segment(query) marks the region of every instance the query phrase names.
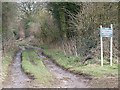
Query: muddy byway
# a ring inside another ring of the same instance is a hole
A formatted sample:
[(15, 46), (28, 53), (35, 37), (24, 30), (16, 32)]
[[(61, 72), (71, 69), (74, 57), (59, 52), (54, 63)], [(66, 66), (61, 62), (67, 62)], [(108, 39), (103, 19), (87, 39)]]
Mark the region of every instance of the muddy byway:
[[(55, 76), (55, 81), (50, 87), (55, 88), (86, 88), (88, 87), (86, 82), (88, 81), (83, 78), (70, 73), (66, 71), (65, 71), (59, 67), (55, 65), (52, 61), (48, 59), (40, 53), (39, 54), (40, 58), (46, 58), (46, 60), (43, 60), (44, 64), (48, 70), (49, 71)], [(50, 88), (46, 86), (44, 86), (40, 84), (39, 84), (33, 80), (28, 78), (28, 77), (23, 71), (21, 67), (21, 56), (22, 50), (21, 50), (17, 52), (13, 62), (10, 68), (9, 76), (5, 83), (3, 83), (3, 88)]]
[(15, 87), (20, 88), (24, 88), (28, 86), (29, 85), (27, 85), (30, 80), (22, 71), (21, 66), (21, 56), (22, 50), (21, 50), (17, 52), (15, 58), (14, 56), (14, 60), (10, 68), (10, 70), (9, 74), (8, 79), (3, 85), (4, 88), (17, 88)]
[(10, 69), (9, 74), (7, 79), (3, 84), (3, 88), (26, 88), (30, 86), (30, 83), (31, 81), (26, 74), (22, 71), (21, 66), (21, 58), (22, 50), (19, 50), (16, 54), (14, 58), (13, 63), (11, 65), (9, 71)]
[(24, 73), (22, 68), (21, 67), (21, 61), (22, 59), (21, 58), (22, 50), (19, 50), (16, 54), (14, 58), (13, 62), (10, 67), (9, 70), (10, 70), (9, 73), (8, 77), (4, 83), (3, 84), (3, 88), (33, 88), (40, 87), (42, 86), (35, 83), (37, 82), (34, 82), (34, 80), (29, 79), (27, 75)]
[(45, 59), (43, 61), (44, 64), (51, 73), (54, 74), (55, 77), (57, 81), (56, 80), (56, 85), (53, 87), (62, 88), (87, 88), (90, 86), (87, 85), (87, 81), (89, 80), (84, 79), (84, 78), (73, 74), (69, 72), (64, 70), (57, 66), (50, 60), (44, 56), (40, 53), (39, 54), (40, 58), (41, 58)]

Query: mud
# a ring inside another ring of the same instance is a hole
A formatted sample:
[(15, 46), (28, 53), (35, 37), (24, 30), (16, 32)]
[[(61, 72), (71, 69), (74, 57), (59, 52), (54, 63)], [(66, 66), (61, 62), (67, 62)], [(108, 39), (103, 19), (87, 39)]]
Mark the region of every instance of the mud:
[(22, 50), (21, 50), (17, 52), (13, 62), (10, 68), (11, 68), (11, 69), (8, 76), (9, 76), (8, 80), (10, 80), (4, 83), (3, 84), (3, 88), (23, 88), (27, 87), (27, 82), (31, 81), (30, 80), (22, 71), (21, 66), (21, 56)]
[(103, 87), (107, 88), (109, 87), (114, 88), (118, 87), (118, 78), (115, 77), (107, 78), (106, 77), (101, 79), (102, 78), (98, 79), (92, 79), (94, 80), (85, 79), (85, 77), (84, 77), (70, 73), (70, 72), (64, 70), (58, 66), (54, 63), (47, 57), (46, 57), (42, 54), (41, 53), (41, 48), (39, 51), (38, 48), (37, 47), (37, 51), (38, 51), (40, 52), (38, 54), (43, 60), (44, 65), (45, 65), (49, 72), (51, 72), (51, 73), (54, 77), (55, 79), (53, 83), (52, 81), (50, 87), (43, 85), (42, 84), (37, 82), (34, 80), (29, 78), (23, 71), (21, 67), (21, 58), (22, 50), (18, 51), (15, 56), (12, 64), (10, 65), (8, 78), (6, 80), (3, 84), (3, 88), (92, 88), (90, 87), (94, 88), (98, 88)]
[[(22, 50), (21, 50), (17, 52), (15, 57), (14, 58), (12, 65), (11, 63), (9, 74), (7, 79), (6, 82), (3, 83), (3, 88), (49, 88), (49, 87), (41, 85), (42, 84), (39, 84), (35, 81), (29, 78), (23, 71), (21, 67), (21, 58)], [(53, 74), (55, 79), (54, 84), (53, 81), (50, 87), (51, 88), (86, 88), (88, 87), (85, 82), (87, 81), (82, 78), (72, 74), (66, 71), (55, 65), (52, 61), (48, 59), (44, 56), (40, 54), (39, 53), (40, 57), (40, 58), (44, 58), (47, 59), (43, 61), (48, 70), (52, 73), (50, 74)]]
[(7, 79), (6, 82), (3, 83), (3, 88), (87, 88), (89, 87), (86, 82), (88, 81), (82, 77), (72, 74), (71, 73), (66, 71), (55, 65), (52, 61), (48, 59), (40, 53), (39, 54), (40, 58), (45, 59), (44, 61), (43, 59), (44, 64), (48, 70), (49, 71), (50, 71), (52, 75), (53, 75), (55, 79), (53, 83), (52, 81), (50, 87), (48, 87), (44, 85), (44, 86), (41, 84), (32, 79), (29, 78), (23, 71), (21, 67), (21, 61), (22, 63), (21, 58), (22, 50), (21, 50), (17, 52), (14, 58), (13, 62), (10, 67), (10, 71)]
[(87, 84), (88, 80), (84, 79), (84, 78), (73, 74), (69, 72), (64, 70), (57, 66), (50, 60), (44, 56), (40, 53), (39, 54), (40, 58), (42, 58), (45, 66), (46, 66), (51, 73), (55, 76), (56, 80), (56, 85), (53, 86), (56, 87), (60, 88), (58, 87), (63, 88), (88, 88), (89, 86)]

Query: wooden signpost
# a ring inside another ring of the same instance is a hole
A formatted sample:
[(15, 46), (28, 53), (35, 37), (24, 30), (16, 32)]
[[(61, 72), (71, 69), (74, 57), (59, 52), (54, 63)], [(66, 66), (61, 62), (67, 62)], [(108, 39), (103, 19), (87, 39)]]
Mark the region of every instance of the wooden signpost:
[(101, 66), (103, 66), (103, 42), (102, 38), (105, 37), (110, 37), (110, 64), (112, 67), (112, 49), (113, 35), (113, 26), (112, 23), (110, 28), (101, 27), (103, 26), (101, 24), (100, 27), (100, 35), (101, 49)]

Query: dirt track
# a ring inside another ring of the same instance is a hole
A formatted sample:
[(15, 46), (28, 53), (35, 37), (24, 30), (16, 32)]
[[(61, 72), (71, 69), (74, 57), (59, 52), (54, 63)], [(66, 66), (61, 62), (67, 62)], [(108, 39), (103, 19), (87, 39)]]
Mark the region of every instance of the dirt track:
[(24, 88), (28, 87), (28, 82), (31, 80), (22, 72), (21, 65), (21, 55), (22, 51), (21, 50), (17, 52), (13, 62), (10, 68), (10, 70), (9, 74), (8, 79), (3, 85), (4, 88)]
[[(51, 82), (51, 85), (49, 87), (44, 85), (44, 86), (40, 83), (39, 83), (34, 80), (28, 78), (28, 77), (23, 71), (21, 67), (21, 56), (22, 50), (21, 50), (17, 52), (15, 58), (14, 56), (14, 60), (9, 69), (10, 70), (9, 73), (7, 80), (3, 83), (3, 88), (87, 88), (92, 86), (93, 87), (97, 87), (95, 88), (100, 87), (98, 88), (103, 87), (117, 87), (118, 83), (117, 85), (117, 79), (115, 78), (111, 79), (113, 78), (106, 78), (98, 80), (99, 79), (94, 79), (89, 82), (89, 80), (87, 80), (80, 76), (75, 75), (64, 70), (57, 66), (50, 60), (41, 54), (41, 53), (42, 52), (38, 53), (41, 59), (42, 57), (43, 61), (43, 62), (46, 67), (51, 74), (54, 75), (55, 80), (53, 81), (55, 82)], [(99, 83), (102, 82), (104, 83)]]
[[(10, 68), (9, 76), (7, 80), (3, 85), (3, 88), (46, 88), (44, 87), (48, 88), (50, 88), (48, 87), (44, 86), (40, 84), (39, 84), (33, 80), (29, 79), (27, 75), (22, 71), (21, 64), (21, 56), (22, 50), (21, 50), (17, 52), (13, 62)], [(87, 81), (81, 77), (79, 77), (75, 75), (63, 70), (59, 67), (57, 66), (53, 63), (52, 62), (52, 61), (47, 59), (43, 61), (45, 62), (44, 63), (46, 67), (55, 77), (55, 81), (50, 87), (55, 88), (86, 88), (88, 87), (85, 82)], [(44, 56), (40, 54), (40, 58), (47, 58), (45, 57)]]
[(44, 58), (43, 63), (44, 61), (44, 64), (52, 74), (54, 74), (57, 81), (56, 80), (56, 85), (54, 85), (54, 87), (67, 88), (88, 88), (87, 83), (86, 85), (87, 80), (82, 77), (72, 74), (66, 71), (55, 65), (52, 61), (48, 59), (44, 56), (40, 54), (39, 53), (40, 58)]

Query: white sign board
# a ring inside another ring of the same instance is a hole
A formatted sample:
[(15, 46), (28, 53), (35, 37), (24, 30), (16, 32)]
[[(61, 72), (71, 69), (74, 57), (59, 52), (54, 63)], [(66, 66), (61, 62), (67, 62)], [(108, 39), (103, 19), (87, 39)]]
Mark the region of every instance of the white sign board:
[(103, 37), (112, 37), (113, 35), (113, 30), (110, 28), (101, 28), (100, 31), (100, 36)]
[(101, 38), (106, 37), (110, 37), (110, 64), (112, 67), (112, 49), (113, 35), (113, 25), (111, 23), (111, 28), (103, 28), (101, 24), (100, 29), (100, 35), (101, 49), (101, 66), (103, 66), (103, 39)]

